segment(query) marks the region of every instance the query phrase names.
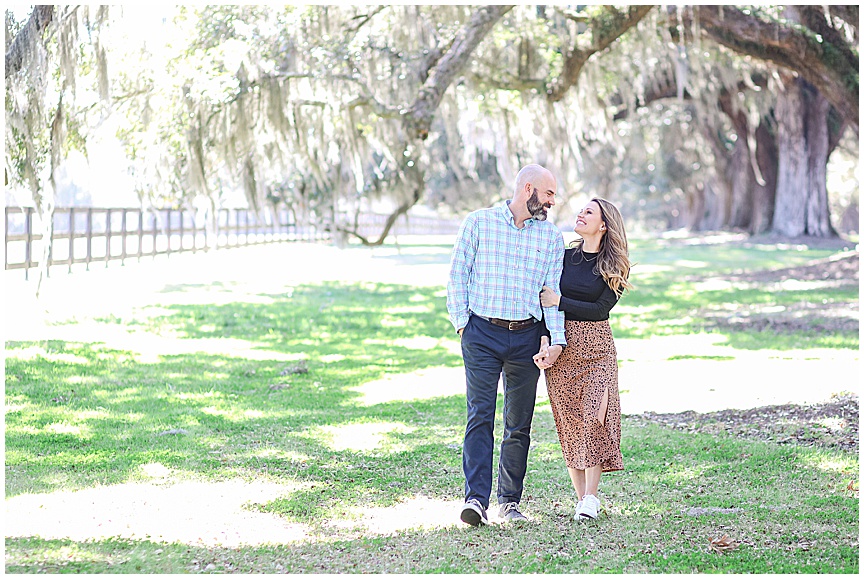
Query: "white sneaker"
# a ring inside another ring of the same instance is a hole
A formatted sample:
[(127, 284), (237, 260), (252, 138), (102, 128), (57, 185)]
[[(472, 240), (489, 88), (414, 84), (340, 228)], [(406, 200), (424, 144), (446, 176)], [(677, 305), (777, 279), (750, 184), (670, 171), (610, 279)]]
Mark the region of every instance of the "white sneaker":
[(598, 511), (600, 506), (600, 501), (593, 495), (587, 494), (582, 498), (581, 505), (577, 509), (576, 516), (579, 518), (596, 519), (598, 515)]

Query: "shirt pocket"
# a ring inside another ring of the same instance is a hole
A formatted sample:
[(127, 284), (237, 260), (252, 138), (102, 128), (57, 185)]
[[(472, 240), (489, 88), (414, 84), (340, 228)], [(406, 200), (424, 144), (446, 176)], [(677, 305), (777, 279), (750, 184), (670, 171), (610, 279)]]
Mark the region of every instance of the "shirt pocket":
[(534, 280), (538, 280), (542, 278), (543, 273), (546, 269), (545, 257), (541, 249), (534, 247), (525, 252), (524, 263), (524, 269), (528, 274), (529, 279)]

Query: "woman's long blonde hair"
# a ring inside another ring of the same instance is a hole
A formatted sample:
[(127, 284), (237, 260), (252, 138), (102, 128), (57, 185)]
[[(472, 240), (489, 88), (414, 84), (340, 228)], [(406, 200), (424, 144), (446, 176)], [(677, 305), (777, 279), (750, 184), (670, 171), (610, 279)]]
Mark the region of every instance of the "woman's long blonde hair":
[[(599, 253), (594, 271), (602, 276), (607, 285), (620, 297), (623, 295), (624, 291), (633, 289), (633, 285), (628, 281), (631, 265), (629, 258), (628, 243), (622, 216), (617, 207), (607, 200), (595, 197), (590, 200), (597, 203), (601, 210), (601, 216), (606, 228), (606, 233), (601, 238)], [(580, 248), (583, 240), (579, 239), (573, 242), (574, 247)]]

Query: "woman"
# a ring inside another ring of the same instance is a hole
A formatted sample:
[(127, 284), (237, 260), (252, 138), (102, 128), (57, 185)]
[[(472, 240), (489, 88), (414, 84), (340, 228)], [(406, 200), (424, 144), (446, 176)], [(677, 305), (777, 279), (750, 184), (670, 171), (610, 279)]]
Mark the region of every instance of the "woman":
[(548, 346), (548, 336), (541, 337), (541, 350), (535, 357), (536, 364), (544, 370), (551, 406), (568, 472), (579, 498), (575, 517), (593, 519), (597, 517), (600, 504), (597, 494), (601, 473), (624, 469), (620, 447), (621, 413), (617, 379), (617, 354), (609, 323), (609, 313), (625, 290), (633, 288), (628, 280), (630, 268), (627, 240), (622, 218), (617, 208), (605, 199), (593, 198), (578, 214), (574, 231), (581, 236), (565, 252), (560, 296), (545, 285), (541, 293), (541, 304), (545, 307), (556, 306), (565, 313), (565, 332), (567, 347), (562, 352), (560, 346)]

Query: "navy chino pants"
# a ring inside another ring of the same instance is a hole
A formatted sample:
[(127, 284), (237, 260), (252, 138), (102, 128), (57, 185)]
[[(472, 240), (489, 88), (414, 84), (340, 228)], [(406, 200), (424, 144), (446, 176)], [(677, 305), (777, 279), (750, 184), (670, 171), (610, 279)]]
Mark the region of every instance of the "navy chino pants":
[(542, 322), (521, 330), (512, 331), (495, 325), (480, 317), (472, 315), (462, 334), (461, 344), (466, 375), (467, 421), (463, 449), (463, 470), (466, 480), (465, 490), (466, 500), (475, 498), (487, 509), (491, 492), (494, 437), (494, 426), (499, 378), (503, 371), (504, 403), (503, 413), (504, 431), (500, 452), (498, 472), (498, 503), (520, 502), (527, 465), (527, 458), (530, 445), (530, 432), (540, 371), (533, 361), (533, 355), (538, 352), (542, 333)]

